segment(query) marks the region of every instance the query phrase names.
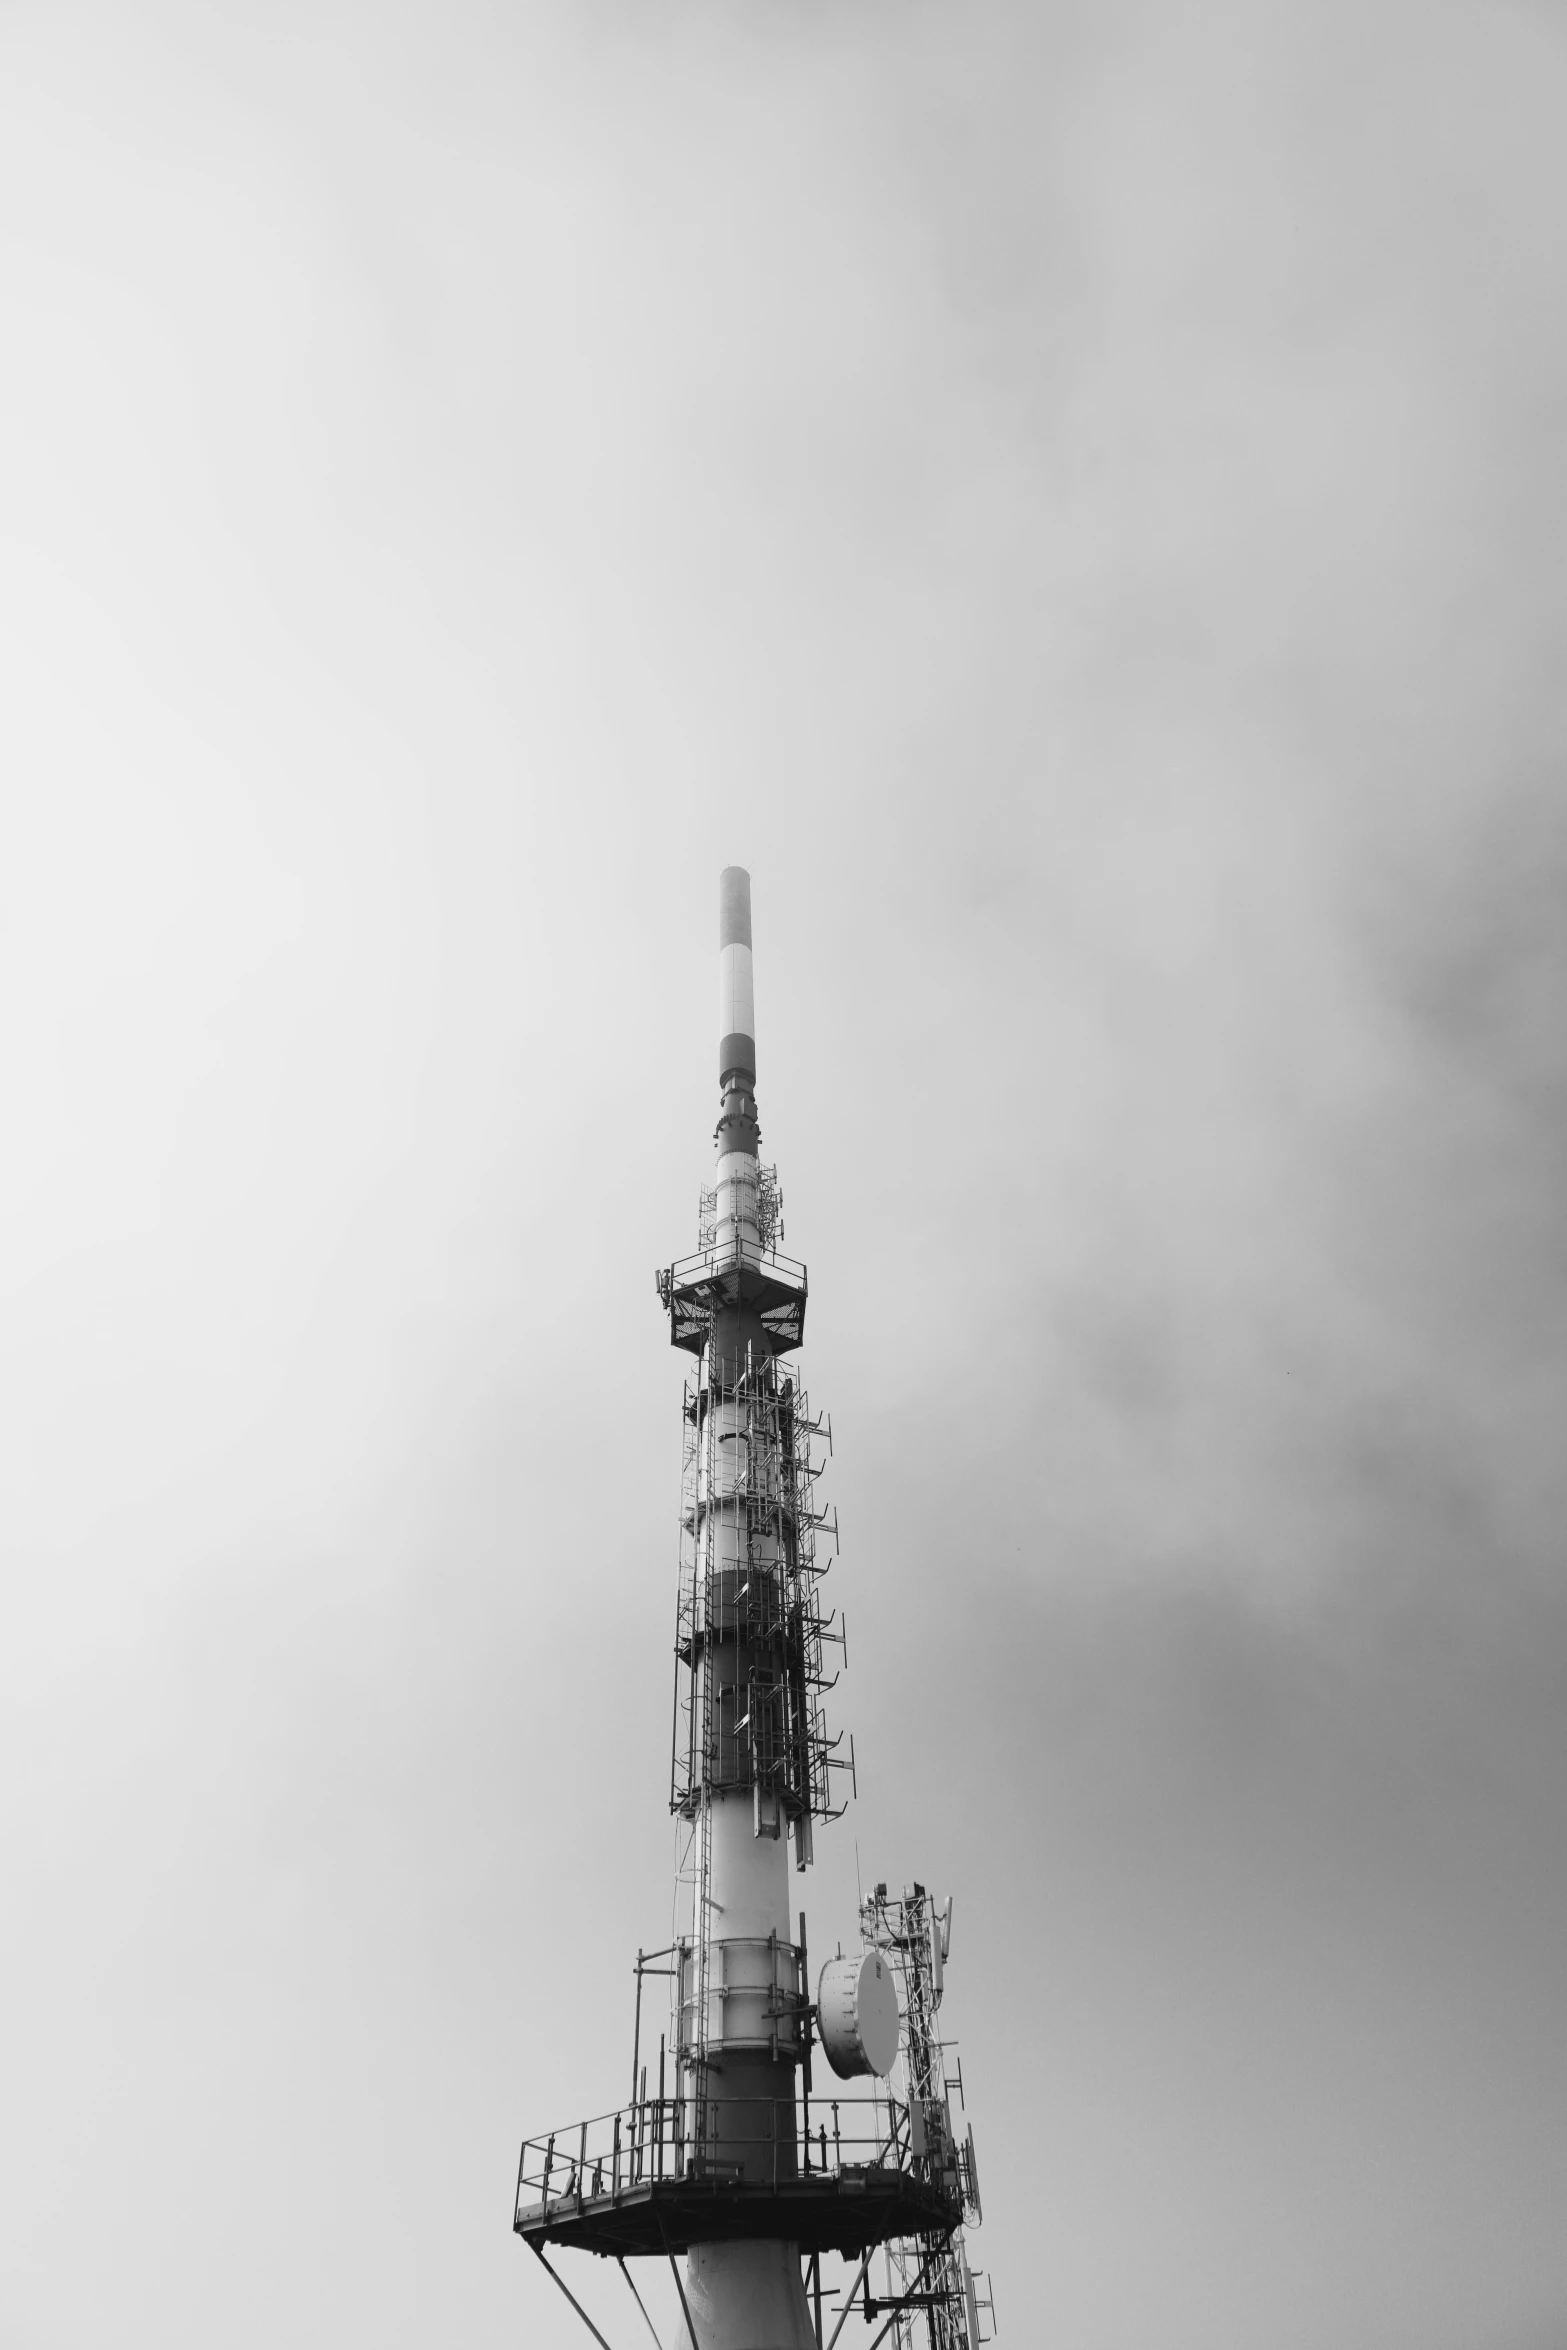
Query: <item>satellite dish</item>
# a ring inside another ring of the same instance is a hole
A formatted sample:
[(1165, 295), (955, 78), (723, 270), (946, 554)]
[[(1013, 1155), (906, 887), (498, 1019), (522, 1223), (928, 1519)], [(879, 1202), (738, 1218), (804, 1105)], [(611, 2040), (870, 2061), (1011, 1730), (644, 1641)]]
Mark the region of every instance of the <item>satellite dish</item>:
[(851, 1956), (832, 1959), (822, 1968), (817, 1997), (818, 2024), (822, 2045), (833, 2071), (844, 2079), (868, 2075), (889, 2076), (898, 2055), (899, 2013), (894, 1976), (879, 1951), (867, 1949)]

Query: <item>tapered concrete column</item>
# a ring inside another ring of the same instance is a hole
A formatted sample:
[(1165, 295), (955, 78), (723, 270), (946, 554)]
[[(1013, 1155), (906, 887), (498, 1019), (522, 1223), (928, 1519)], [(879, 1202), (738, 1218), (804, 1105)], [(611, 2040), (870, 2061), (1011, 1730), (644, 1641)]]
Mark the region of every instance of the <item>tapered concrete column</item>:
[(815, 2350), (816, 2337), (803, 2284), (797, 2244), (773, 2241), (741, 2241), (694, 2247), (687, 2258), (687, 2293), (700, 2350)]

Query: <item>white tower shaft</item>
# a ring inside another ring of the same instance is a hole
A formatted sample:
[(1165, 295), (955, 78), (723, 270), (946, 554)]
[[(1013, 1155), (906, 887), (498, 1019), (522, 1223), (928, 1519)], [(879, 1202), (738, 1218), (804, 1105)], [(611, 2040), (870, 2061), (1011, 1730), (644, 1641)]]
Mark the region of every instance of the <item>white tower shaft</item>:
[[(758, 1744), (748, 1708), (759, 1704), (758, 1594), (782, 1580), (779, 1537), (755, 1513), (758, 1394), (765, 1412), (772, 1358), (763, 1322), (736, 1283), (736, 1302), (716, 1309), (703, 1355), (700, 1400), (705, 1417), (697, 1500), (707, 1566), (698, 1700), (704, 1715), (699, 1748), (718, 1763), (699, 1788), (695, 1826), (703, 1861), (695, 1879), (690, 1955), (681, 1968), (681, 2040), (688, 2053), (684, 2089), (706, 2157), (761, 2182), (795, 2166), (793, 2023), (780, 2024), (780, 1990), (795, 1987), (795, 1954), (789, 1931), (789, 1846), (781, 1796), (772, 1788), (736, 1785), (729, 1758)], [(750, 884), (746, 871), (728, 867), (720, 881), (720, 1118), (717, 1132), (715, 1267), (755, 1267), (762, 1258)], [(811, 2350), (815, 2340), (794, 2243), (741, 2240), (694, 2246), (687, 2260), (688, 2297), (701, 2350)], [(796, 1827), (796, 1848), (803, 1864), (811, 1837), (808, 1812)]]

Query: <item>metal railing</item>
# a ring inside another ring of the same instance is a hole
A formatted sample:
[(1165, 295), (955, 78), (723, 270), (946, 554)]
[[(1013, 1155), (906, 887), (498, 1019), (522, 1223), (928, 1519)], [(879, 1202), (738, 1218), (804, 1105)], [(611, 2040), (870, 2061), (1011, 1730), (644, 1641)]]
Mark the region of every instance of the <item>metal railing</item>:
[(895, 2099), (843, 2098), (814, 2101), (808, 2119), (795, 2099), (742, 2101), (746, 2118), (765, 2115), (769, 2126), (750, 2135), (731, 2134), (732, 2107), (724, 2112), (723, 2134), (715, 2150), (702, 2142), (691, 2098), (651, 2097), (553, 2132), (523, 2140), (519, 2161), (515, 2213), (516, 2225), (568, 2213), (649, 2185), (694, 2180), (776, 2186), (818, 2179), (825, 2183), (874, 2172), (912, 2174), (940, 2184), (942, 2174), (929, 2159), (911, 2154), (907, 2111)]
[(765, 1271), (787, 1285), (804, 1290), (807, 1284), (807, 1265), (777, 1249), (746, 1240), (726, 1231), (717, 1236), (713, 1245), (677, 1259), (661, 1270), (660, 1279), (678, 1290), (700, 1280), (741, 1267)]

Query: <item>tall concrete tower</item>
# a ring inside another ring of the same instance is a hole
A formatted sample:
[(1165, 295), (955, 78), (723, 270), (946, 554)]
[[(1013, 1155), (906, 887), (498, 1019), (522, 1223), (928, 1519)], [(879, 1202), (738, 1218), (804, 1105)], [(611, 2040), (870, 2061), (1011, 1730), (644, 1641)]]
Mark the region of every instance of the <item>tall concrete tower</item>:
[[(853, 2306), (911, 2347), (917, 2325), (934, 2350), (978, 2350), (981, 2307), (963, 2247), (963, 2222), (980, 2216), (972, 2137), (956, 2142), (936, 2021), (952, 1919), (916, 1884), (890, 1904), (883, 1884), (861, 1910), (858, 1947), (822, 1966), (812, 1998), (804, 1911), (791, 1915), (792, 1883), (811, 1864), (815, 1828), (838, 1815), (854, 1774), (853, 1748), (828, 1731), (823, 1701), (845, 1647), (843, 1622), (824, 1602), (826, 1513), (818, 1497), (831, 1428), (812, 1414), (794, 1362), (804, 1339), (807, 1269), (783, 1253), (778, 1178), (760, 1156), (750, 877), (732, 866), (719, 877), (719, 1116), (714, 1181), (701, 1195), (697, 1251), (660, 1270), (656, 1282), (673, 1344), (691, 1359), (682, 1397), (682, 1468), (670, 1803), (677, 1823), (675, 1941), (639, 1954), (630, 2105), (522, 2145), (514, 2224), (599, 2342), (607, 2339), (545, 2256), (548, 2245), (577, 2246), (617, 2261), (640, 2304), (626, 2259), (661, 2256), (673, 2271), (684, 2333), (699, 2350), (825, 2350), (823, 2254), (859, 2263), (832, 2338)], [(643, 2034), (643, 1981), (651, 1974), (668, 1982), (671, 2008), (650, 2084)], [(870, 2083), (865, 2094), (812, 2099), (813, 2046), (842, 2079)], [(873, 2297), (869, 2268), (878, 2246), (886, 2249), (887, 2297)]]
[[(788, 1842), (802, 1869), (811, 1853), (821, 1630), (800, 1542), (810, 1487), (800, 1468), (809, 1439), (797, 1386), (778, 1366), (802, 1339), (807, 1279), (778, 1261), (776, 1184), (764, 1186), (757, 1115), (753, 956), (749, 874), (731, 867), (720, 876), (718, 1114), (710, 1262), (689, 1268), (670, 1296), (674, 1342), (700, 1348), (698, 1377), (686, 1395), (695, 1439), (686, 1448), (682, 1605), (677, 1650), (685, 1677), (677, 1700), (675, 1806), (688, 1825), (689, 1934), (680, 1955), (680, 2083), (692, 2119), (691, 2154), (754, 2181), (797, 2178), (793, 2078), (803, 2048), (803, 1943), (790, 1934)], [(692, 2245), (687, 2286), (699, 2343), (753, 2342), (805, 2350), (814, 2340), (801, 2277), (798, 2242), (774, 2235)], [(779, 2145), (775, 2120), (787, 2112), (790, 2125)]]

